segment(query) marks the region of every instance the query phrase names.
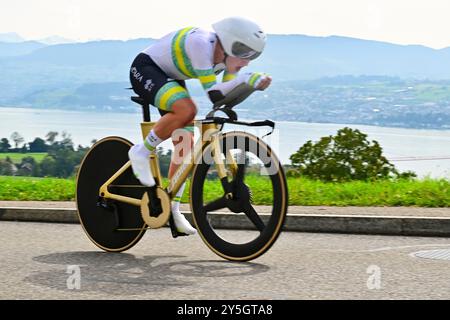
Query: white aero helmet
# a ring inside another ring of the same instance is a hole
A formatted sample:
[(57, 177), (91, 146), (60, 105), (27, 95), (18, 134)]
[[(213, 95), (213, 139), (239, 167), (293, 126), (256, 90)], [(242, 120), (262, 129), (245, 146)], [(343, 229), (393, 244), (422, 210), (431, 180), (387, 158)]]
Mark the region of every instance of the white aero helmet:
[(212, 25), (213, 28), (220, 40), (226, 54), (235, 57), (252, 60), (257, 58), (263, 51), (266, 43), (266, 35), (256, 23), (245, 18), (239, 17), (228, 17)]

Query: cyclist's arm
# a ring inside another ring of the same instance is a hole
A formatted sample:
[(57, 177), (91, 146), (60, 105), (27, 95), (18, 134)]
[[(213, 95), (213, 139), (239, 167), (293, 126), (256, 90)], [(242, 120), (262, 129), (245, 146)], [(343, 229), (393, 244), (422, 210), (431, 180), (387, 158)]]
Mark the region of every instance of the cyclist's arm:
[(237, 73), (230, 73), (226, 70), (225, 70), (223, 75), (222, 82), (227, 82), (232, 80), (236, 78), (237, 77)]
[(196, 74), (208, 96), (213, 103), (223, 99), (227, 94), (242, 83), (246, 83), (255, 88), (257, 88), (260, 82), (268, 76), (261, 73), (246, 73), (235, 76), (229, 78), (232, 79), (221, 83), (217, 83), (217, 78), (212, 68), (205, 70), (196, 70)]
[(214, 69), (210, 59), (213, 53), (208, 51), (206, 48), (211, 48), (205, 44), (205, 39), (199, 38), (193, 38), (192, 40), (187, 48), (192, 58), (191, 60), (192, 66), (196, 76), (201, 83), (203, 88), (208, 95), (211, 101), (214, 103), (224, 98), (232, 90), (244, 82), (256, 88), (263, 79), (267, 77), (267, 75), (260, 73), (246, 73), (238, 75), (234, 74), (224, 73), (224, 82), (218, 83), (216, 74), (214, 73)]
[(206, 90), (212, 102), (214, 103), (222, 99), (230, 92), (235, 88), (243, 83), (247, 83), (254, 88), (257, 88), (261, 81), (269, 76), (262, 73), (246, 73), (235, 76), (235, 78), (226, 82), (218, 83), (210, 87)]

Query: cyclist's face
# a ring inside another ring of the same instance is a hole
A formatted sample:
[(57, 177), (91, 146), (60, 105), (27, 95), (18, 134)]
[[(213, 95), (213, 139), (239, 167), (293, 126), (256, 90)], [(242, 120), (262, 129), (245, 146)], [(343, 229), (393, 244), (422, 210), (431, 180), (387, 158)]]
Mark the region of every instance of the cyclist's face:
[(248, 65), (250, 61), (250, 60), (236, 57), (228, 56), (226, 60), (227, 71), (231, 73), (236, 73), (240, 71), (240, 69)]

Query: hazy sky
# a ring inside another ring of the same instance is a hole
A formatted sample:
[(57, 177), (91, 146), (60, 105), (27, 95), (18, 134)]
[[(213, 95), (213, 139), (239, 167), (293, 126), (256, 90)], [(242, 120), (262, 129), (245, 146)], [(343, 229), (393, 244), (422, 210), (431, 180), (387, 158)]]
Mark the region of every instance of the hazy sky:
[(76, 40), (84, 41), (92, 39), (128, 39), (146, 37), (157, 38), (175, 29), (186, 26), (208, 27), (213, 22), (227, 16), (234, 15), (246, 16), (257, 21), (268, 34), (302, 34), (319, 36), (338, 35), (404, 44), (421, 44), (435, 48), (450, 47), (450, 0), (255, 0), (225, 0), (220, 1), (208, 0), (168, 0), (164, 1), (144, 0), (113, 1), (109, 0), (0, 0), (0, 33), (15, 32), (28, 39), (38, 39), (53, 35), (57, 35)]

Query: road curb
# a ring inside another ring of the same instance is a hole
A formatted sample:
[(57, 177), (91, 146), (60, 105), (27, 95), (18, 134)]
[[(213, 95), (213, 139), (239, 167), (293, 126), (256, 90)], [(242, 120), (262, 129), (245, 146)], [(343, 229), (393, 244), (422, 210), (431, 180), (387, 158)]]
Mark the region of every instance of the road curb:
[[(359, 215), (326, 215), (304, 214), (287, 214), (286, 221), (284, 227), (284, 231), (303, 232), (361, 234), (395, 235), (414, 236), (429, 236), (450, 237), (450, 218), (434, 217), (377, 216)], [(17, 208), (9, 207), (7, 208), (0, 208), (0, 221), (19, 221), (42, 222), (65, 223), (79, 223), (76, 209), (34, 208)], [(248, 229), (250, 225), (248, 220), (245, 216), (226, 213), (216, 213), (210, 217), (213, 224), (220, 228), (229, 229)], [(188, 219), (192, 221), (190, 212), (183, 212)]]

